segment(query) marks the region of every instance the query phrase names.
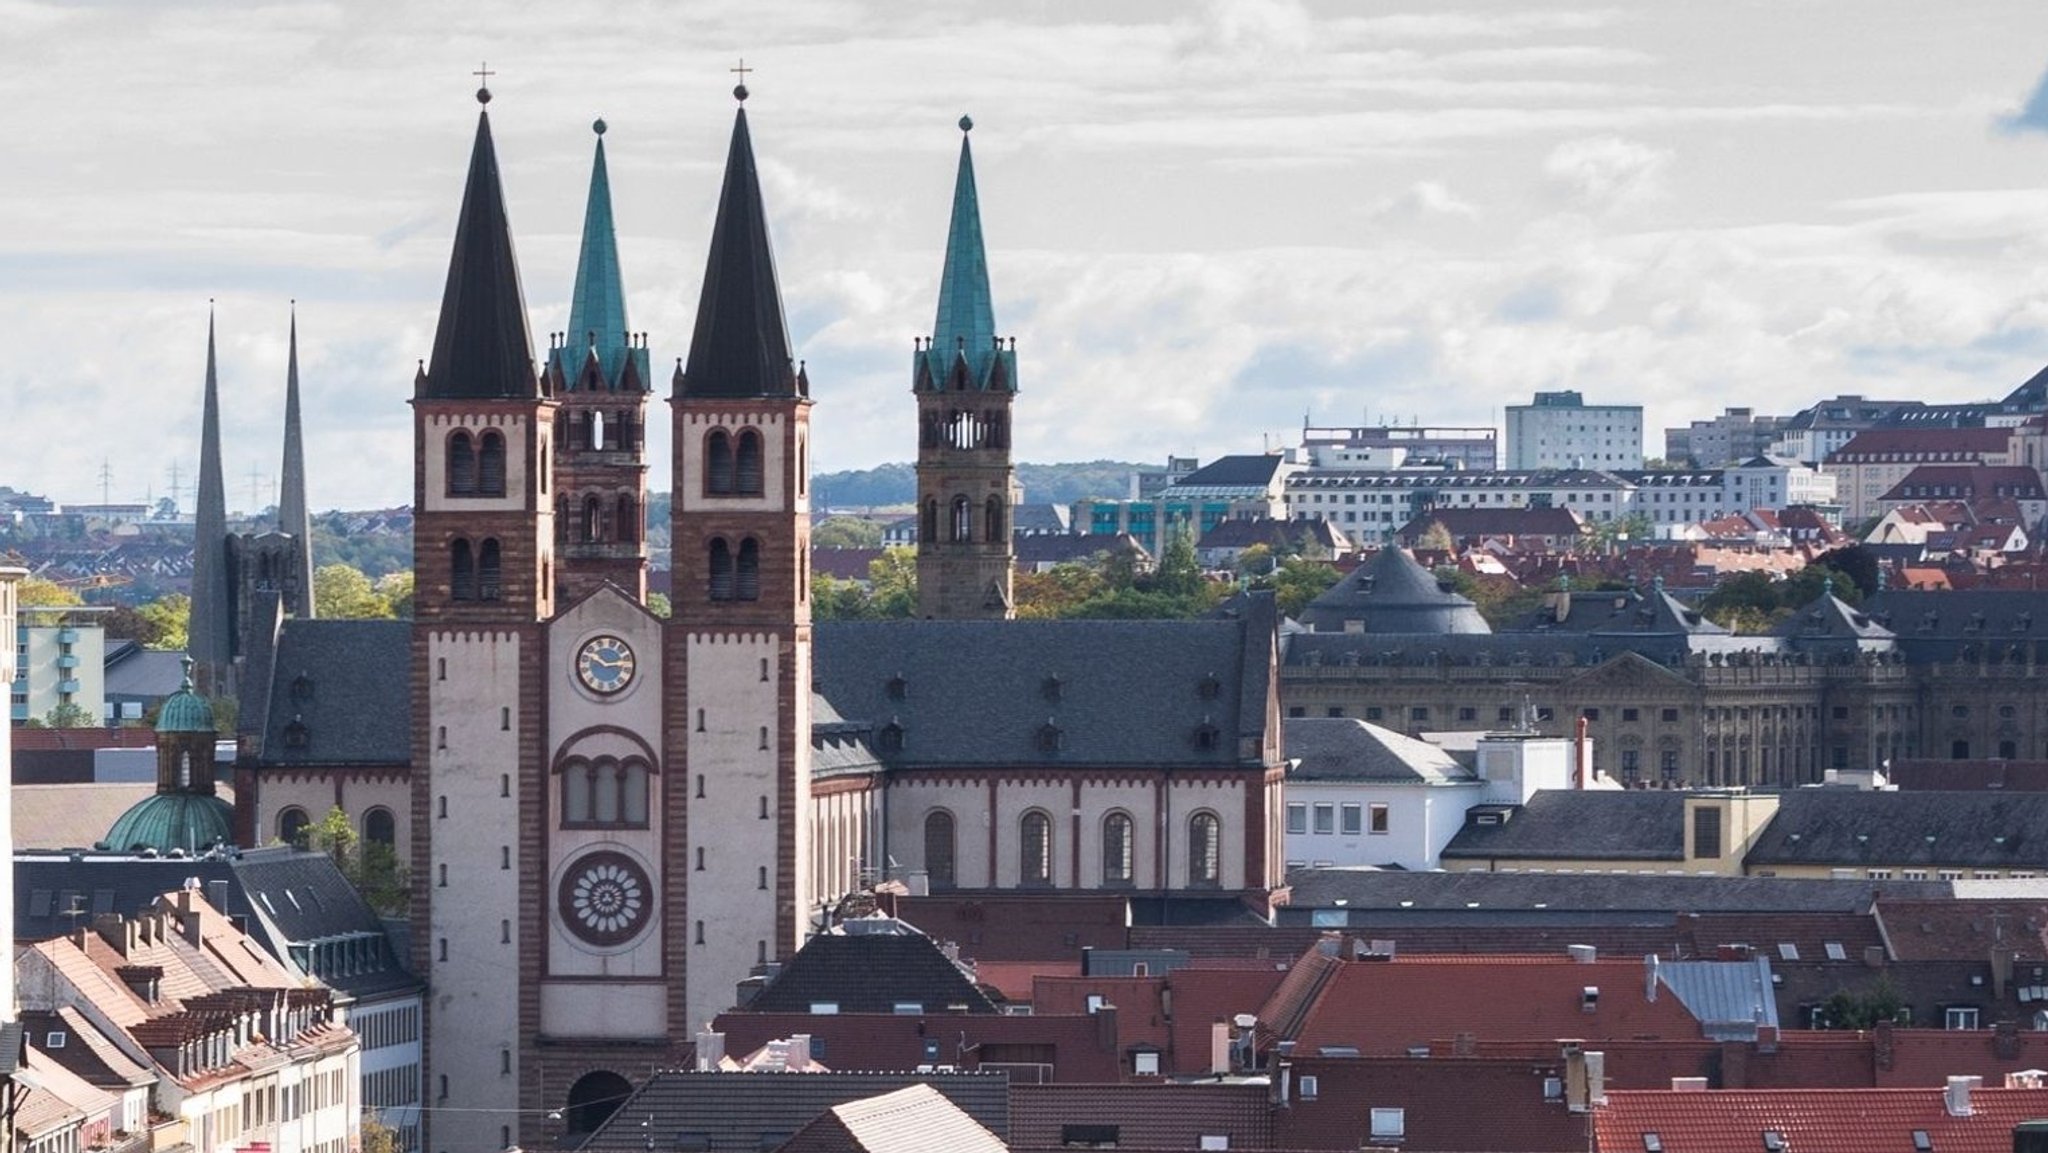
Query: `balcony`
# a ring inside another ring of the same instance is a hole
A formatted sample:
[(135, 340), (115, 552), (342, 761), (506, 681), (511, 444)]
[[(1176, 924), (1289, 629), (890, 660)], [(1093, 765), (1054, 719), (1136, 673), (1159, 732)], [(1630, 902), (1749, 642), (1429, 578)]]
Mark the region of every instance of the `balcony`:
[(64, 669), (73, 669), (78, 667), (80, 663), (79, 657), (73, 654), (66, 653), (58, 656), (55, 662), (57, 668)]
[(59, 629), (57, 635), (58, 642), (63, 645), (72, 645), (79, 642), (79, 629), (66, 627)]
[(75, 679), (68, 679), (58, 682), (57, 689), (60, 695), (75, 694), (81, 691), (81, 686), (79, 681)]

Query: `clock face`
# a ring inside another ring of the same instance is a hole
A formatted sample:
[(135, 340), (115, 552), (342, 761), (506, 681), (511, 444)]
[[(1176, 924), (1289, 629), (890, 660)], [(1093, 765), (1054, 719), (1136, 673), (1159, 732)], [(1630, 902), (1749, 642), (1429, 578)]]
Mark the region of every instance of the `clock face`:
[(598, 947), (618, 946), (637, 936), (648, 922), (653, 909), (651, 878), (634, 859), (616, 851), (596, 851), (577, 861), (563, 877), (558, 892), (561, 919), (578, 938)]
[(634, 652), (624, 640), (614, 636), (604, 635), (593, 638), (582, 646), (576, 658), (576, 672), (583, 685), (591, 691), (602, 694), (616, 693), (626, 688), (633, 679), (635, 667)]

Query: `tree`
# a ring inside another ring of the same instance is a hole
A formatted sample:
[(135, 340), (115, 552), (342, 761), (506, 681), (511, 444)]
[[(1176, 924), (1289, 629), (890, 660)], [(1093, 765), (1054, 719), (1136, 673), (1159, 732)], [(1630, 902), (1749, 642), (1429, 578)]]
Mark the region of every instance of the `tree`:
[(409, 877), (392, 846), (361, 840), (344, 810), (336, 805), (320, 821), (301, 830), (297, 847), (327, 853), (347, 879), (373, 908), (381, 913), (394, 914), (405, 910), (409, 903)]
[(1270, 584), (1275, 592), (1276, 606), (1281, 613), (1290, 617), (1298, 617), (1310, 602), (1334, 585), (1340, 578), (1338, 571), (1330, 564), (1304, 558), (1294, 558), (1285, 562), (1271, 575)]
[(360, 1119), (360, 1153), (405, 1153), (397, 1131), (381, 1123), (374, 1114), (365, 1112)]
[(869, 564), (869, 611), (867, 615), (883, 619), (908, 618), (915, 615), (917, 603), (917, 574), (915, 550), (907, 547), (891, 547)]
[(1413, 547), (1416, 551), (1449, 552), (1454, 551), (1455, 543), (1447, 527), (1440, 521), (1432, 520), (1416, 540)]
[(1240, 551), (1234, 566), (1240, 580), (1255, 581), (1274, 575), (1277, 562), (1273, 548), (1263, 543), (1255, 543)]
[(87, 708), (73, 702), (66, 702), (53, 707), (43, 718), (43, 726), (54, 729), (94, 728), (99, 722)]
[(333, 619), (388, 619), (393, 616), (392, 607), (362, 571), (346, 564), (335, 563), (322, 566), (314, 572), (314, 589), (317, 611), (323, 617)]
[(173, 593), (136, 607), (137, 614), (150, 623), (154, 637), (144, 643), (152, 648), (171, 651), (181, 651), (189, 647), (189, 624), (191, 603), (188, 595)]
[[(382, 598), (391, 616), (401, 619), (412, 619), (415, 589), (415, 575), (411, 569), (399, 569), (384, 575), (376, 580), (373, 586), (377, 595)], [(316, 599), (315, 611), (324, 611)]]
[(844, 548), (877, 548), (883, 546), (883, 528), (873, 521), (859, 517), (833, 517), (825, 520), (813, 529), (812, 546), (819, 549)]
[(659, 618), (667, 619), (672, 616), (672, 603), (667, 595), (656, 592), (648, 592), (645, 604), (649, 613)]
[(1097, 568), (1081, 563), (1059, 564), (1044, 572), (1019, 572), (1014, 579), (1013, 593), (1016, 605), (1016, 615), (1021, 619), (1057, 619), (1069, 616), (1080, 605), (1104, 593), (1108, 585)]
[(1843, 1030), (1864, 1030), (1883, 1022), (1910, 1023), (1910, 1011), (1903, 997), (1887, 977), (1880, 977), (1870, 985), (1858, 990), (1839, 990), (1822, 1005), (1821, 1020), (1816, 1022), (1816, 1027)]
[(1153, 589), (1170, 597), (1191, 598), (1201, 591), (1203, 579), (1198, 559), (1195, 552), (1192, 532), (1184, 527), (1170, 532), (1151, 583)]
[[(1879, 563), (1875, 555), (1858, 542), (1831, 550), (1817, 558), (1815, 563), (1834, 570), (1837, 574), (1837, 595), (1852, 604), (1879, 591)], [(1852, 597), (1842, 591), (1842, 578), (1847, 578), (1859, 595)]]
[(48, 606), (53, 607), (83, 605), (83, 599), (76, 591), (43, 577), (29, 576), (16, 583), (17, 604), (23, 608)]

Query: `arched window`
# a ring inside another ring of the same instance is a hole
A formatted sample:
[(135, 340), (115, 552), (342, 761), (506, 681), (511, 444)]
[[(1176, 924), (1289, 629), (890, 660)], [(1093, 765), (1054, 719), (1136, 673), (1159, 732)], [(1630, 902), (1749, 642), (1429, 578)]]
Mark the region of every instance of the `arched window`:
[(472, 440), (468, 432), (457, 429), (449, 438), (447, 444), (447, 494), (453, 496), (466, 496), (475, 495), (477, 487), (476, 456)]
[(1134, 823), (1129, 815), (1120, 811), (1113, 811), (1104, 818), (1102, 826), (1102, 875), (1104, 883), (1110, 885), (1127, 885), (1133, 882), (1133, 857)]
[(470, 542), (465, 539), (456, 539), (450, 546), (450, 591), (452, 599), (458, 601), (474, 600), (476, 596), (476, 579), (474, 558)]
[(632, 1091), (632, 1085), (619, 1074), (602, 1070), (587, 1074), (576, 1081), (569, 1090), (562, 1116), (566, 1134), (591, 1134), (610, 1118)]
[(1188, 877), (1190, 886), (1214, 886), (1220, 883), (1220, 822), (1214, 814), (1205, 811), (1196, 813), (1190, 818), (1188, 844), (1189, 864)]
[(760, 595), (760, 544), (753, 538), (746, 538), (740, 545), (737, 561), (735, 599), (743, 601), (757, 601)]
[(277, 818), (277, 836), (280, 841), (289, 845), (300, 845), (302, 836), (310, 824), (310, 818), (305, 809), (295, 806), (288, 806), (280, 811)]
[(630, 495), (622, 494), (617, 499), (615, 529), (615, 539), (624, 543), (637, 543), (641, 536), (638, 510), (634, 498)]
[(646, 828), (649, 822), (649, 792), (650, 768), (641, 758), (634, 757), (621, 761), (611, 756), (588, 760), (578, 757), (566, 762), (561, 772), (561, 819), (564, 826), (623, 828)]
[(986, 500), (984, 534), (984, 540), (988, 543), (999, 543), (1003, 540), (1005, 512), (1002, 500), (997, 496), (991, 496)]
[(937, 809), (928, 813), (924, 823), (924, 864), (932, 889), (950, 889), (956, 885), (955, 822), (949, 811)]
[(938, 503), (936, 498), (928, 498), (924, 504), (920, 526), (920, 541), (934, 544), (939, 542), (938, 527)]
[(708, 553), (709, 598), (714, 601), (725, 601), (733, 599), (735, 587), (734, 562), (730, 546), (723, 538), (715, 538), (709, 542)]
[(578, 528), (578, 538), (580, 542), (596, 543), (602, 539), (602, 519), (600, 498), (594, 494), (584, 497)]
[(971, 503), (967, 497), (963, 495), (954, 497), (951, 508), (951, 519), (949, 539), (955, 542), (971, 542), (973, 538), (971, 528)]
[(1020, 822), (1020, 884), (1041, 886), (1050, 885), (1052, 881), (1052, 840), (1051, 819), (1043, 811), (1033, 810), (1024, 814)]
[(483, 540), (478, 551), (477, 576), (477, 599), (485, 601), (496, 601), (502, 598), (501, 578), (502, 560), (500, 544), (495, 538)]
[(381, 807), (374, 807), (365, 812), (362, 821), (364, 839), (366, 843), (395, 848), (396, 839), (395, 818), (391, 810)]
[(734, 463), (731, 437), (722, 429), (712, 429), (706, 437), (706, 460), (705, 487), (707, 493), (716, 495), (731, 494), (734, 490)]
[(637, 446), (637, 428), (630, 410), (621, 410), (615, 418), (616, 428), (612, 438), (618, 451), (634, 451)]
[(583, 440), (585, 446), (592, 450), (602, 450), (604, 446), (604, 431), (601, 414), (594, 409), (583, 412), (584, 435)]
[(736, 467), (736, 491), (743, 495), (761, 495), (764, 490), (763, 442), (760, 434), (751, 428), (740, 431), (737, 440)]
[(481, 436), (478, 454), (477, 481), (477, 495), (488, 497), (503, 497), (506, 492), (506, 446), (503, 436), (495, 430), (487, 430)]
[(570, 541), (572, 524), (570, 516), (570, 505), (567, 495), (557, 497), (555, 505), (555, 537), (558, 547)]

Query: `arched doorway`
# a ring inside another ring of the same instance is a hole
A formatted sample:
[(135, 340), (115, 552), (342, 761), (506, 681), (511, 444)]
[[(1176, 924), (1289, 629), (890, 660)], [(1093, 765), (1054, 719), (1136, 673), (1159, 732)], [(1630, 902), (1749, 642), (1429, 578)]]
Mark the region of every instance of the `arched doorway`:
[(609, 1118), (632, 1092), (632, 1085), (623, 1077), (610, 1071), (600, 1070), (587, 1074), (575, 1082), (569, 1090), (564, 1117), (566, 1131), (570, 1134), (587, 1134), (593, 1132)]

